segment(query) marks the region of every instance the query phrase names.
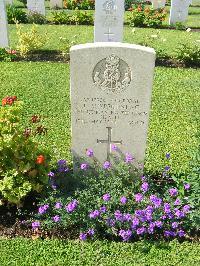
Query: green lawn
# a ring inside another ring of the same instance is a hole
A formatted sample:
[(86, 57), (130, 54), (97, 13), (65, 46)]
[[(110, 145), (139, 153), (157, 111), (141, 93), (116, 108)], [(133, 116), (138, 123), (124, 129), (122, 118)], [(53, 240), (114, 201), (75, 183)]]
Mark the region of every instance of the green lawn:
[[(189, 33), (185, 31), (170, 30), (164, 29), (161, 30), (144, 28), (137, 28), (133, 31), (132, 27), (125, 26), (124, 33), (124, 42), (140, 44), (146, 43), (156, 49), (162, 49), (169, 57), (173, 57), (177, 53), (176, 50), (181, 43), (185, 43), (189, 39), (194, 42), (196, 42), (196, 40), (200, 40), (200, 36), (199, 32), (195, 32)], [(79, 43), (93, 42), (93, 26), (73, 26), (59, 25), (61, 26), (53, 25), (38, 25), (39, 32), (42, 34), (47, 33), (48, 40), (42, 50), (60, 50), (63, 45), (60, 41), (60, 37), (66, 38), (70, 40), (70, 41), (75, 40)], [(16, 25), (9, 25), (10, 39), (12, 48), (16, 48), (18, 40), (16, 32)], [(25, 25), (23, 29), (28, 31), (31, 27), (31, 25)]]
[[(184, 172), (188, 167), (189, 162), (191, 158), (191, 152), (195, 152), (198, 144), (198, 140), (196, 136), (198, 127), (200, 94), (199, 87), (200, 87), (199, 70), (191, 69), (177, 69), (158, 67), (155, 71), (155, 77), (153, 91), (152, 108), (148, 141), (147, 158), (146, 165), (149, 170), (154, 171), (159, 170), (165, 166), (164, 156), (165, 152), (171, 152), (172, 156), (171, 163), (172, 167), (175, 172), (179, 171)], [(19, 99), (23, 100), (25, 108), (24, 121), (27, 121), (32, 114), (40, 114), (44, 116), (45, 123), (49, 130), (47, 135), (44, 140), (56, 159), (61, 158), (66, 158), (70, 161), (70, 110), (69, 87), (69, 65), (61, 63), (34, 63), (15, 62), (11, 63), (0, 63), (0, 96), (13, 95), (17, 95)]]
[(168, 266), (196, 266), (200, 265), (200, 245), (197, 243), (193, 243), (185, 242), (181, 244), (176, 241), (168, 242), (151, 242), (143, 241), (135, 243), (120, 243), (104, 241), (87, 242), (71, 241), (47, 240), (42, 241), (38, 240), (34, 241), (25, 239), (15, 239), (11, 240), (0, 240), (0, 266), (29, 266), (33, 265), (38, 266), (65, 266), (69, 265), (90, 266), (94, 266), (98, 265), (105, 266), (120, 266), (124, 265), (129, 266), (153, 266), (157, 265)]

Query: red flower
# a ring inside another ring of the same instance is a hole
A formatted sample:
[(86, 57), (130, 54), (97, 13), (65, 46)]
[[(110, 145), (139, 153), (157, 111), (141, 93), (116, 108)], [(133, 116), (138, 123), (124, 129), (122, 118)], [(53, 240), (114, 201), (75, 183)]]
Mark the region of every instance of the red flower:
[(6, 97), (5, 99), (4, 97), (2, 100), (2, 106), (6, 105), (7, 101)]
[(15, 96), (8, 96), (2, 99), (2, 106), (7, 105), (5, 104), (11, 105), (15, 102), (13, 101), (17, 101), (17, 97)]
[(45, 157), (43, 155), (39, 155), (36, 160), (36, 163), (39, 164), (43, 164), (45, 160)]

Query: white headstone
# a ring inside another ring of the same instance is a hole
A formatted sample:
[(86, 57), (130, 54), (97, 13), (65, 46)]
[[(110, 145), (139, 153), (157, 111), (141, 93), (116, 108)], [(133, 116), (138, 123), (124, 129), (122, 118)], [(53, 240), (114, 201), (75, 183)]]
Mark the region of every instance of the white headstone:
[(171, 3), (170, 15), (169, 24), (172, 25), (178, 22), (185, 22), (187, 19), (188, 15), (188, 11), (189, 5), (190, 5), (192, 0), (172, 0)]
[(27, 7), (29, 11), (34, 12), (41, 13), (39, 14), (45, 15), (45, 0), (27, 0)]
[(96, 43), (73, 46), (70, 53), (71, 85), (72, 131), (72, 151), (74, 158), (78, 157), (85, 156), (86, 147), (94, 150), (96, 158), (101, 162), (108, 160), (110, 156), (111, 144), (115, 144), (122, 152), (129, 152), (133, 153), (136, 159), (140, 161), (144, 160), (146, 144), (149, 114), (150, 110), (154, 67), (155, 63), (155, 51), (151, 48), (136, 45), (121, 43), (110, 43)]
[(123, 38), (123, 31), (124, 9), (124, 0), (96, 0), (95, 3), (95, 8), (94, 37), (94, 41), (97, 42), (122, 42)]
[(63, 8), (63, 0), (50, 0), (50, 8)]
[(0, 0), (0, 46), (1, 48), (5, 48), (9, 46), (8, 31), (8, 24), (7, 20), (6, 9), (4, 0)]
[(164, 8), (166, 3), (166, 0), (151, 0), (153, 9), (155, 9)]
[(11, 5), (13, 5), (13, 0), (5, 0), (5, 3)]

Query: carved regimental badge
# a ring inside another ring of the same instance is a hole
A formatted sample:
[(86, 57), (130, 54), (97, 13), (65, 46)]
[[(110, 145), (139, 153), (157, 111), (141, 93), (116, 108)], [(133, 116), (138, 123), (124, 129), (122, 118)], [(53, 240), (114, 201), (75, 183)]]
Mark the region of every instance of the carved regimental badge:
[(102, 90), (108, 93), (113, 93), (115, 94), (123, 92), (129, 85), (131, 81), (132, 77), (131, 74), (131, 70), (127, 63), (114, 54), (113, 54), (109, 56), (100, 61), (95, 67), (93, 71), (93, 81), (96, 86)]

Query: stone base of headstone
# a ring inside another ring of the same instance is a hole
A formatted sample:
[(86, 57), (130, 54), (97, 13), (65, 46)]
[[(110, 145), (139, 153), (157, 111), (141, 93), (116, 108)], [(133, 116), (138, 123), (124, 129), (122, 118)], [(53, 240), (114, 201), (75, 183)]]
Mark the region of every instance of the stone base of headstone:
[(70, 66), (71, 72), (70, 77), (71, 81), (72, 135), (72, 152), (75, 159), (80, 158), (85, 156), (85, 152), (87, 148), (93, 148), (96, 159), (101, 163), (110, 158), (111, 149), (111, 145), (115, 144), (120, 152), (124, 153), (128, 152), (132, 153), (137, 161), (144, 162), (149, 117), (151, 101), (151, 95), (155, 62), (155, 51), (151, 48), (136, 45), (121, 43), (108, 43), (98, 43), (78, 45), (71, 48), (70, 55)]

